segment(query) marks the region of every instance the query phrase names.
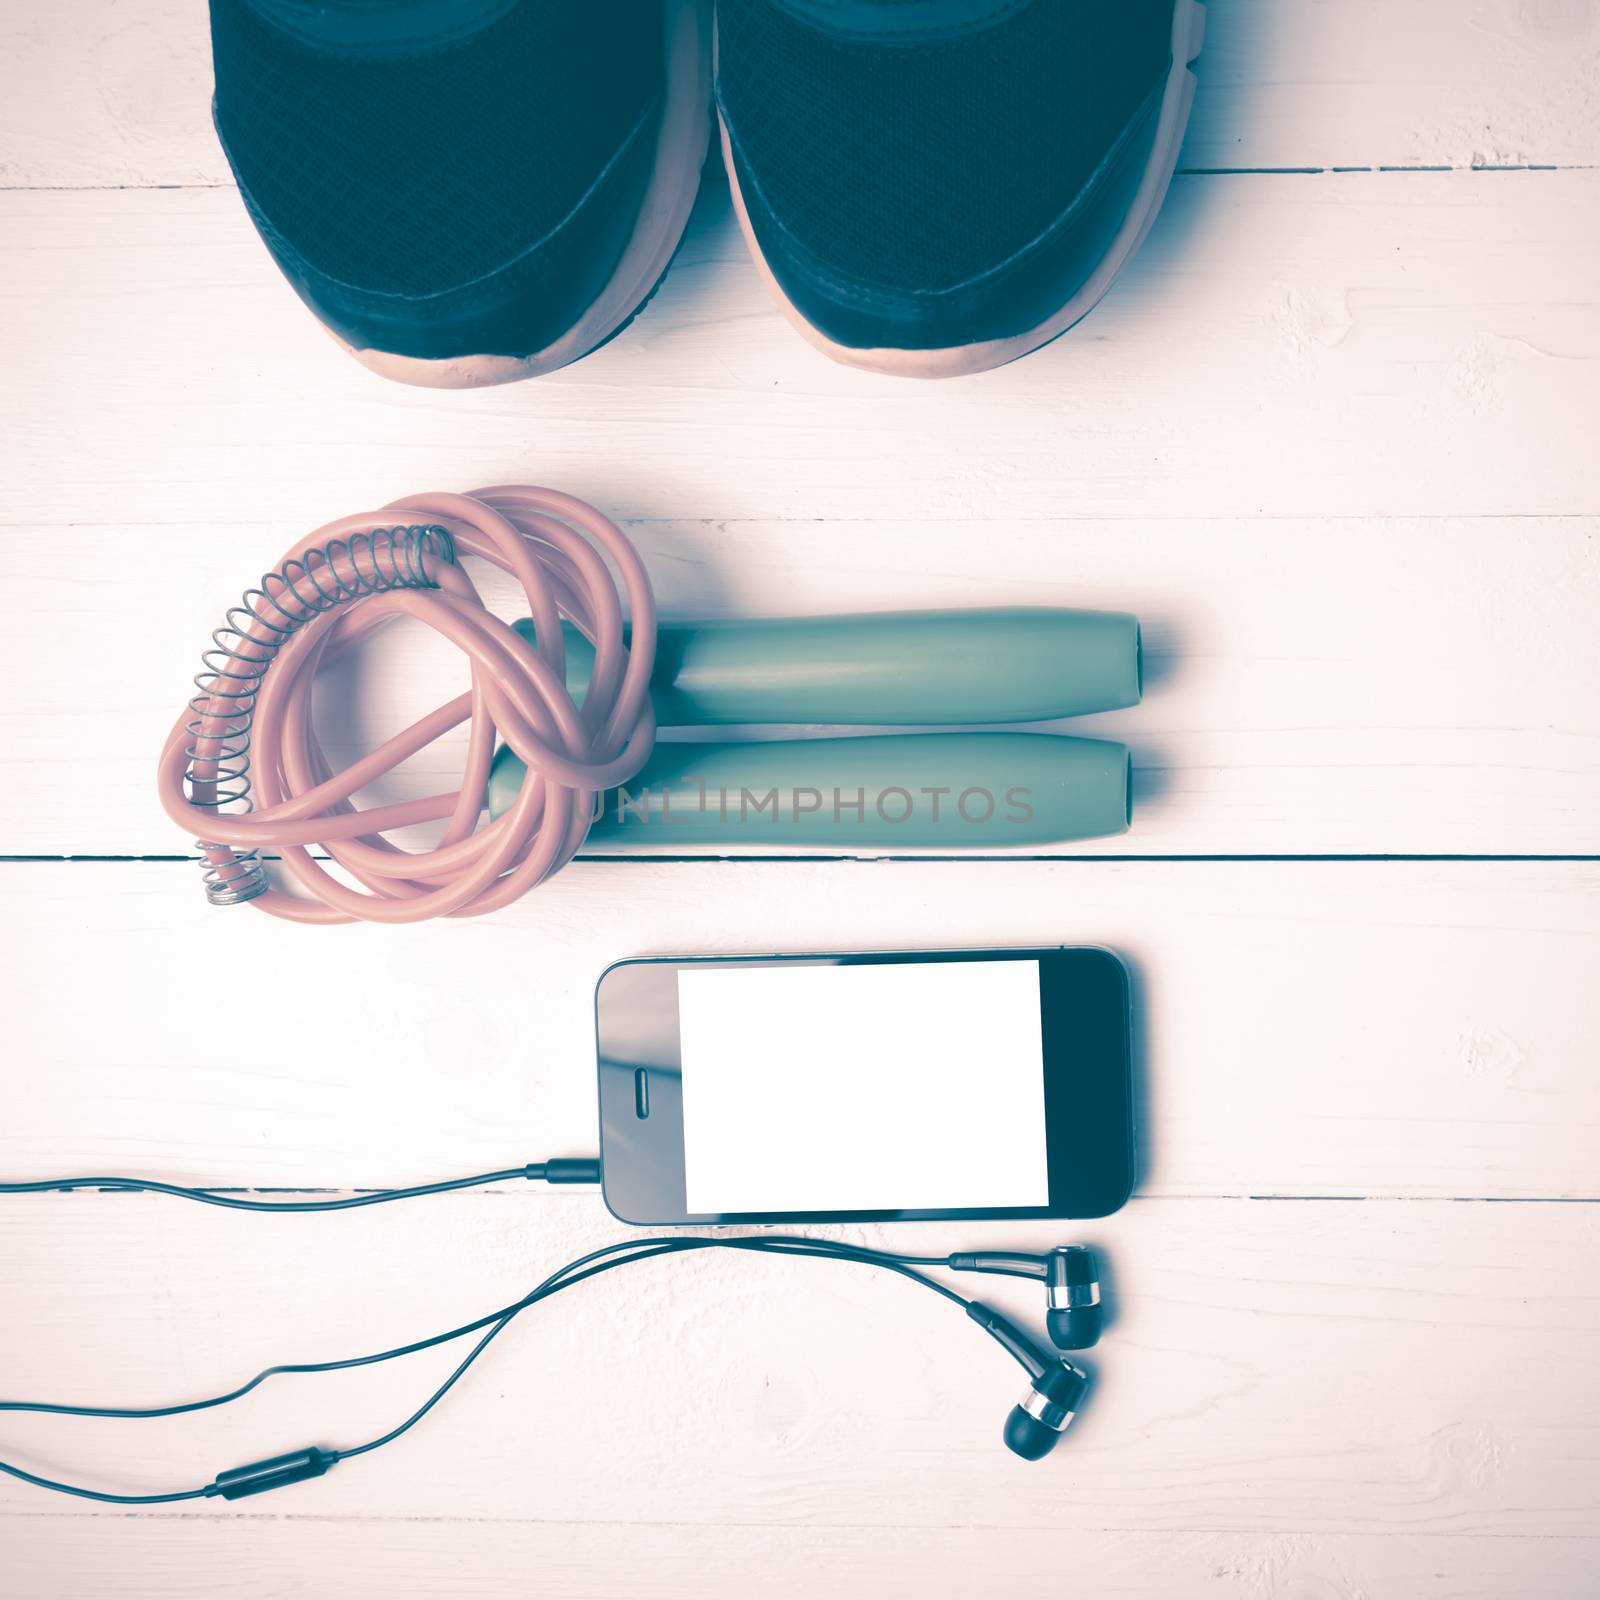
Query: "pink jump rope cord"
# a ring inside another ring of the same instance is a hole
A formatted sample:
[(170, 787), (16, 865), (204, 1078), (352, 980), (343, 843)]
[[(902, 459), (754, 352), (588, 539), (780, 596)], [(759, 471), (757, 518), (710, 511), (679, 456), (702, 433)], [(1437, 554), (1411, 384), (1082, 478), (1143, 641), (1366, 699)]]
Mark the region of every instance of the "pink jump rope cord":
[[(652, 751), (656, 726), (648, 689), (657, 644), (655, 608), (647, 574), (634, 546), (607, 517), (575, 497), (542, 488), (502, 485), (466, 495), (426, 494), (395, 501), (376, 515), (343, 517), (301, 541), (218, 633), (199, 691), (163, 746), (157, 779), (167, 815), (201, 834), (210, 876), (225, 883), (249, 864), (248, 851), (273, 851), (304, 895), (251, 888), (257, 907), (302, 923), (413, 922), (441, 915), (477, 915), (505, 906), (571, 860), (588, 832), (595, 795), (633, 777)], [(319, 670), (372, 631), (401, 614), (422, 621), (459, 646), (471, 664), (471, 687), (336, 775), (325, 758), (312, 724), (312, 686)], [(471, 723), (465, 769), (457, 792), (360, 810), (351, 797), (464, 721)], [(459, 551), (498, 565), (521, 583), (535, 628), (536, 647), (488, 610), (442, 538), (395, 527), (397, 518), (445, 530)], [(527, 765), (529, 775), (509, 811), (478, 829), (497, 737)], [(596, 660), (581, 709), (566, 688), (562, 615), (594, 644)], [(388, 830), (446, 818), (449, 824), (436, 847), (404, 850), (382, 837)], [(417, 586), (397, 580), (391, 536), (410, 533)], [(619, 592), (597, 546), (620, 570), (633, 626), (625, 645)], [(317, 844), (367, 891), (349, 887), (312, 858)], [(221, 807), (246, 798), (254, 809), (230, 813)]]

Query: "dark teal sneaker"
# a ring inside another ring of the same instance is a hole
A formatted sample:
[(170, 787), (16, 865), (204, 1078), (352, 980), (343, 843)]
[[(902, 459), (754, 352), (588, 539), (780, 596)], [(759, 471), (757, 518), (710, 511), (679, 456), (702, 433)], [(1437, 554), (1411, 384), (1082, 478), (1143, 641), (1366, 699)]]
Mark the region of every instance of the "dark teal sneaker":
[(216, 125), (253, 221), (284, 274), (313, 313), (369, 368), (403, 381), (444, 387), (498, 383), (553, 371), (600, 345), (631, 318), (666, 270), (692, 207), (709, 136), (709, 0), (211, 0)]
[(1099, 301), (1150, 229), (1174, 170), (1196, 84), (1190, 65), (1200, 51), (1205, 9), (1197, 0), (717, 0), (716, 93), (735, 206), (755, 260), (785, 310), (806, 337), (840, 362), (879, 371), (924, 377), (976, 372), (1014, 360), (1063, 333)]

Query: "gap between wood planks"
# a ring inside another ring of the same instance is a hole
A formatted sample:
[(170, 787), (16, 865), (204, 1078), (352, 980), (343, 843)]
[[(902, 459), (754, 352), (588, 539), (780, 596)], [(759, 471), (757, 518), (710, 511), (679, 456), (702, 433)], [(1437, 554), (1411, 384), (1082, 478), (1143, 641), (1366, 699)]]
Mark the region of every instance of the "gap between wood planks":
[[(807, 527), (839, 523), (880, 524), (912, 519), (920, 526), (967, 528), (985, 522), (1018, 526), (1068, 527), (1081, 523), (1136, 522), (1142, 524), (1224, 521), (1221, 516), (1199, 516), (1186, 512), (1141, 512), (1096, 511), (1081, 513), (1007, 514), (987, 519), (961, 513), (945, 517), (919, 514), (913, 519), (867, 516), (858, 517), (789, 515), (652, 517), (623, 515), (615, 519), (624, 530), (645, 528), (729, 530), (747, 527)], [(1599, 504), (1594, 509), (1578, 511), (1497, 511), (1479, 515), (1457, 512), (1407, 512), (1390, 515), (1289, 511), (1268, 511), (1255, 514), (1230, 514), (1224, 519), (1233, 524), (1262, 524), (1355, 521), (1376, 527), (1462, 521), (1585, 523), (1600, 517)], [(88, 530), (168, 529), (184, 525), (182, 518), (148, 520), (103, 517), (53, 521), (31, 516), (9, 521), (0, 515), (0, 529), (24, 529), (37, 532)], [(222, 516), (207, 518), (210, 530), (259, 529), (277, 519), (257, 517), (232, 519)]]
[[(1050, 1524), (984, 1523), (825, 1522), (689, 1521), (654, 1518), (632, 1520), (432, 1515), (413, 1513), (268, 1513), (240, 1511), (167, 1511), (133, 1508), (94, 1510), (86, 1504), (83, 1510), (34, 1511), (0, 1509), (0, 1520), (66, 1520), (94, 1517), (103, 1519), (233, 1523), (432, 1524), (562, 1528), (591, 1531), (605, 1527), (629, 1531), (643, 1528), (705, 1531), (720, 1528), (807, 1533), (869, 1532), (874, 1534), (984, 1531), (1008, 1535), (1034, 1533), (1061, 1537), (1061, 1528)], [(1094, 1526), (1093, 1534), (1124, 1535), (1152, 1541), (1174, 1538), (1219, 1536), (1261, 1539), (1400, 1539), (1412, 1541), (1497, 1540), (1528, 1544), (1566, 1542), (1600, 1544), (1600, 1536), (1567, 1534), (1485, 1533), (1417, 1533), (1406, 1528), (1351, 1534), (1316, 1528), (1261, 1528), (1248, 1525), (1203, 1524), (1192, 1527), (1165, 1527), (1153, 1534), (1149, 1528), (1106, 1523)]]
[[(607, 1528), (629, 1531), (643, 1528), (703, 1531), (724, 1528), (803, 1533), (866, 1533), (926, 1535), (931, 1532), (988, 1532), (1008, 1535), (1033, 1533), (1061, 1537), (1061, 1529), (1052, 1524), (985, 1523), (825, 1522), (690, 1521), (655, 1518), (635, 1520), (433, 1515), (414, 1513), (269, 1513), (240, 1511), (172, 1511), (108, 1508), (96, 1510), (86, 1506), (81, 1510), (36, 1511), (0, 1509), (0, 1519), (55, 1521), (94, 1517), (102, 1519), (232, 1523), (435, 1524), (557, 1528), (592, 1531)], [(1483, 1533), (1417, 1533), (1407, 1529), (1351, 1534), (1312, 1527), (1263, 1529), (1248, 1525), (1207, 1524), (1163, 1529), (1153, 1535), (1148, 1528), (1105, 1523), (1094, 1525), (1093, 1534), (1122, 1535), (1148, 1540), (1212, 1536), (1270, 1540), (1301, 1538), (1319, 1540), (1352, 1538), (1420, 1541), (1491, 1540), (1529, 1544), (1567, 1542), (1600, 1545), (1600, 1536), (1569, 1534)]]
[[(1263, 854), (1244, 853), (1124, 854), (1050, 853), (1008, 854), (972, 851), (958, 854), (920, 853), (872, 853), (720, 854), (710, 850), (691, 854), (579, 852), (572, 860), (593, 864), (642, 865), (759, 864), (789, 863), (802, 864), (961, 863), (965, 864), (1042, 863), (1268, 863), (1600, 863), (1598, 854), (1420, 853), (1309, 853)], [(200, 857), (178, 854), (0, 854), (0, 866), (16, 864), (198, 864)], [(314, 860), (330, 860), (327, 855), (314, 855)], [(266, 861), (281, 859), (267, 854)]]
[[(1278, 1192), (1257, 1194), (1248, 1192), (1140, 1195), (1137, 1190), (1130, 1198), (1143, 1204), (1211, 1202), (1350, 1204), (1600, 1205), (1600, 1195), (1415, 1195), (1398, 1192), (1352, 1195)], [(230, 1196), (328, 1196), (385, 1194), (393, 1191), (384, 1188), (306, 1185), (200, 1185), (205, 1193)], [(116, 1187), (81, 1188), (41, 1189), (34, 1192), (54, 1194), (129, 1195), (152, 1198), (141, 1191)], [(469, 1191), (472, 1197), (509, 1196), (517, 1200), (530, 1198), (525, 1186), (490, 1184)], [(710, 1232), (759, 1234), (768, 1224), (720, 1225), (681, 1224), (682, 1227), (707, 1228)], [(887, 1222), (872, 1226), (895, 1226)], [(162, 1200), (174, 1197), (157, 1195)]]
[[(1276, 166), (1234, 167), (1176, 166), (1173, 177), (1280, 176), (1342, 175), (1356, 173), (1382, 173), (1386, 174), (1472, 172), (1561, 172), (1597, 170), (1594, 163), (1526, 163), (1337, 165), (1331, 166)], [(53, 192), (204, 191), (236, 189), (237, 185), (218, 181), (185, 183), (49, 184), (0, 184), (0, 193)]]

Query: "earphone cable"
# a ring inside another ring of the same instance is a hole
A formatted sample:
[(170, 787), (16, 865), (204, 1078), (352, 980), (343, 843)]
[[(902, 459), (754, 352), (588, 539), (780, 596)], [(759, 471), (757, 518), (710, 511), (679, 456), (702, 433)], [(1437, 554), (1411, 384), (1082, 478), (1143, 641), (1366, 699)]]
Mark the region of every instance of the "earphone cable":
[[(522, 1301), (473, 1325), (474, 1329), (492, 1320), (492, 1326), (451, 1374), (408, 1419), (367, 1444), (336, 1452), (340, 1461), (373, 1451), (393, 1442), (421, 1421), (460, 1379), (498, 1335), (528, 1306), (594, 1276), (655, 1256), (708, 1248), (727, 1248), (754, 1252), (851, 1261), (895, 1272), (966, 1308), (971, 1302), (888, 1253), (796, 1236), (773, 1236), (751, 1239), (708, 1239), (680, 1236), (655, 1241), (629, 1242), (597, 1251), (559, 1270)], [(441, 1338), (460, 1337), (465, 1330), (456, 1331)]]
[[(516, 1314), (551, 1295), (619, 1264), (697, 1248), (718, 1248), (852, 1260), (910, 1277), (942, 1296), (965, 1307), (968, 1300), (914, 1269), (919, 1264), (943, 1265), (943, 1258), (901, 1258), (865, 1247), (789, 1235), (772, 1235), (750, 1239), (706, 1239), (684, 1236), (625, 1241), (598, 1249), (563, 1266), (522, 1298), (447, 1331), (364, 1356), (303, 1363), (282, 1363), (267, 1367), (233, 1389), (202, 1399), (144, 1408), (122, 1408), (55, 1402), (0, 1400), (0, 1411), (121, 1420), (165, 1418), (218, 1407), (245, 1397), (272, 1377), (322, 1374), (383, 1363), (431, 1349), (469, 1335)], [(625, 1255), (625, 1260), (606, 1259)]]
[(145, 1408), (121, 1408), (50, 1402), (0, 1400), (0, 1412), (9, 1411), (106, 1419), (136, 1420), (169, 1417), (214, 1408), (241, 1399), (272, 1377), (328, 1373), (387, 1362), (430, 1349), (471, 1334), (536, 1302), (567, 1269), (591, 1260), (595, 1255), (640, 1248), (645, 1241), (626, 1241), (571, 1263), (522, 1298), (448, 1331), (364, 1356), (303, 1363), (282, 1363), (267, 1367), (233, 1389), (198, 1400)]
[(79, 1177), (0, 1183), (0, 1195), (88, 1190), (107, 1192), (150, 1192), (233, 1210), (287, 1213), (306, 1213), (339, 1211), (519, 1180), (546, 1181), (554, 1184), (597, 1183), (601, 1174), (599, 1161), (586, 1158), (548, 1161), (415, 1186), (381, 1190), (329, 1199), (299, 1200), (267, 1200), (250, 1198), (224, 1191), (128, 1177)]
[(128, 1505), (149, 1505), (173, 1503), (210, 1497), (207, 1488), (143, 1495), (133, 1495), (99, 1491), (42, 1477), (0, 1460), (0, 1472), (34, 1486), (101, 1503)]
[[(0, 1410), (99, 1417), (144, 1418), (175, 1415), (225, 1404), (246, 1394), (273, 1375), (288, 1373), (319, 1373), (378, 1363), (430, 1348), (485, 1328), (489, 1329), (417, 1411), (386, 1433), (351, 1449), (319, 1452), (321, 1471), (335, 1463), (374, 1451), (400, 1438), (426, 1416), (459, 1381), (500, 1333), (523, 1311), (542, 1300), (593, 1277), (650, 1257), (703, 1249), (724, 1249), (850, 1261), (896, 1273), (966, 1308), (969, 1300), (892, 1254), (834, 1242), (789, 1235), (742, 1239), (715, 1239), (681, 1235), (619, 1243), (600, 1248), (562, 1266), (520, 1300), (445, 1333), (363, 1357), (267, 1368), (247, 1383), (221, 1396), (164, 1407), (140, 1409), (99, 1408), (40, 1402), (0, 1402)], [(171, 1503), (210, 1497), (221, 1492), (219, 1480), (200, 1488), (149, 1495), (125, 1495), (57, 1482), (0, 1460), (0, 1471), (41, 1488), (105, 1503), (137, 1505)], [(920, 1258), (932, 1265), (940, 1258)]]

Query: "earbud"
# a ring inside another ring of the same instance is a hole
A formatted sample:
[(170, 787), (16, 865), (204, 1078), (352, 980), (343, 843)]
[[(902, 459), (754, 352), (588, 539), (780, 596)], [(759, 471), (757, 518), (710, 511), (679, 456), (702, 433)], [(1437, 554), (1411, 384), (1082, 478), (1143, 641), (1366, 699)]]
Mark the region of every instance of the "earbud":
[(1037, 1460), (1049, 1453), (1073, 1418), (1087, 1387), (1087, 1376), (1081, 1370), (1044, 1349), (1005, 1316), (980, 1302), (972, 1301), (967, 1314), (1001, 1343), (1030, 1375), (1030, 1388), (1008, 1416), (1002, 1433), (1007, 1448), (1024, 1459)]
[(1091, 1348), (1098, 1340), (1102, 1324), (1101, 1297), (1093, 1251), (1082, 1245), (1057, 1246), (1044, 1255), (1010, 1252), (959, 1253), (946, 1258), (951, 1269), (1044, 1279), (1048, 1297), (1046, 1321), (1051, 1340), (1058, 1349), (1074, 1350)]
[(1102, 1328), (1101, 1294), (1093, 1252), (1085, 1245), (1055, 1247), (1048, 1255), (1046, 1280), (1048, 1299), (1046, 1323), (1050, 1337), (1057, 1348), (1071, 1350), (1088, 1349), (1096, 1344)]
[(1038, 1460), (1050, 1452), (1073, 1417), (1087, 1386), (1087, 1378), (1081, 1370), (1063, 1361), (1059, 1361), (1030, 1386), (1023, 1398), (1008, 1415), (1003, 1432), (1004, 1443), (1011, 1451), (1026, 1460)]

